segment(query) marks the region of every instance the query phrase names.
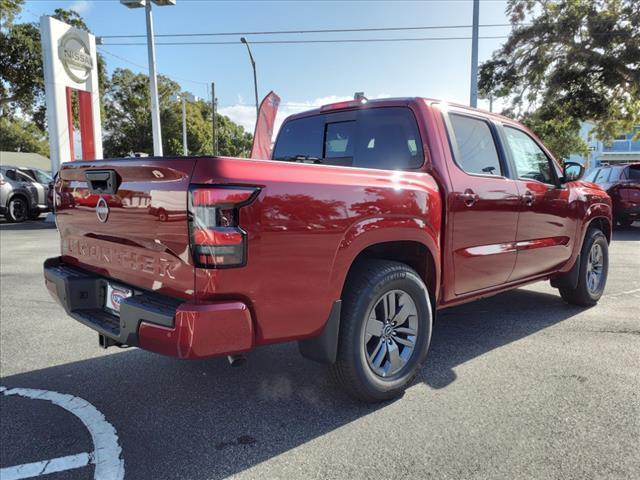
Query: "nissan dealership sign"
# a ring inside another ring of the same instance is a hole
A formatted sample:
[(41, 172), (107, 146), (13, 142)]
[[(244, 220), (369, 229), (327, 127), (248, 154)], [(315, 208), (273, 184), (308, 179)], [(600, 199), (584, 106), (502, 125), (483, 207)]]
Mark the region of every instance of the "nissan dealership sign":
[(89, 48), (83, 40), (72, 31), (62, 38), (58, 51), (58, 56), (63, 65), (65, 70), (69, 76), (77, 82), (82, 83), (86, 81), (91, 73), (94, 65), (93, 59)]
[[(55, 172), (59, 169), (61, 164), (79, 158), (87, 160), (102, 158), (102, 134), (100, 114), (100, 101), (95, 37), (91, 34), (48, 16), (43, 16), (40, 21), (46, 100), (51, 162), (51, 169)], [(71, 107), (77, 100), (78, 110)], [(75, 114), (77, 118), (71, 118)]]

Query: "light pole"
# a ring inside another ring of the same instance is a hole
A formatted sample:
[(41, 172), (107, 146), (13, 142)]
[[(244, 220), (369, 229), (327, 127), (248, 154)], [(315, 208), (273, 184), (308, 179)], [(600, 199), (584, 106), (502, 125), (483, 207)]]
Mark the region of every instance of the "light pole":
[(156, 69), (155, 41), (154, 36), (152, 12), (152, 2), (159, 6), (171, 6), (176, 4), (176, 0), (120, 0), (122, 4), (130, 8), (138, 8), (145, 7), (149, 70), (150, 93), (151, 99), (151, 113), (154, 156), (163, 156), (162, 140), (159, 105)]
[(182, 107), (182, 123), (183, 145), (183, 155), (188, 157), (187, 127), (186, 118), (186, 102), (188, 101), (193, 102), (199, 100), (198, 98), (189, 93), (172, 94), (171, 99), (174, 101), (181, 101)]
[(477, 107), (478, 91), (478, 57), (479, 23), (479, 0), (473, 0), (473, 13), (472, 36), (472, 46), (471, 69), (470, 96), (470, 107)]
[(249, 55), (253, 70), (254, 84), (255, 101), (256, 111), (257, 116), (259, 112), (258, 91), (257, 82), (256, 67), (254, 59), (248, 42), (245, 37), (241, 37), (240, 42), (246, 45)]

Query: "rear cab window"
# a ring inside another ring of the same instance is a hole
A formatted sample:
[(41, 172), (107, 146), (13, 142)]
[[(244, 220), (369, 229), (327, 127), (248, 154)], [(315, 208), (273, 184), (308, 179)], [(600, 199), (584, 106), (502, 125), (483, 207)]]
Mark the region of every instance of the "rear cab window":
[(459, 167), (467, 173), (478, 175), (500, 176), (504, 175), (493, 135), (489, 123), (483, 119), (455, 113), (449, 113), (449, 135), (455, 161)]
[(346, 112), (330, 113), (290, 120), (284, 124), (278, 136), (272, 159), (284, 161), (294, 161), (356, 167), (395, 170), (416, 169), (421, 167), (424, 162), (424, 154), (415, 117), (408, 107), (381, 107)]

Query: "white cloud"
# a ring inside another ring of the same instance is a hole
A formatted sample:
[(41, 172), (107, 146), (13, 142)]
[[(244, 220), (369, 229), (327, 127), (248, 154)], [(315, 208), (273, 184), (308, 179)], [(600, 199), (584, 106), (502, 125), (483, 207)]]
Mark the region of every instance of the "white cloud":
[[(321, 106), (354, 98), (350, 96), (339, 96), (333, 95), (331, 96), (319, 97), (313, 100), (298, 102), (288, 102), (283, 98), (277, 113), (274, 129), (274, 139), (283, 122), (288, 116), (294, 114), (320, 107)], [(240, 104), (233, 105), (219, 108), (218, 112), (223, 115), (227, 116), (236, 123), (244, 127), (246, 131), (253, 133), (255, 124), (256, 114), (254, 105)], [(379, 94), (368, 98), (386, 98), (390, 96), (386, 94)]]
[(90, 9), (91, 5), (91, 3), (87, 0), (76, 0), (69, 6), (69, 10), (73, 10), (80, 14), (84, 14), (85, 13)]

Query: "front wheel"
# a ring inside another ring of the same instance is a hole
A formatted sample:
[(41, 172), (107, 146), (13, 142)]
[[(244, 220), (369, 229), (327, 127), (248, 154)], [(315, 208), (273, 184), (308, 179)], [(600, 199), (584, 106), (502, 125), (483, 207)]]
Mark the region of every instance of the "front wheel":
[(578, 282), (575, 288), (571, 287), (560, 287), (559, 290), (562, 297), (568, 303), (581, 306), (592, 306), (596, 304), (602, 295), (605, 287), (608, 273), (608, 244), (605, 236), (600, 230), (592, 229), (587, 232), (581, 252)]
[(11, 199), (8, 205), (7, 210), (6, 217), (8, 221), (17, 223), (24, 222), (28, 218), (29, 214), (29, 209), (27, 204), (25, 200), (21, 197), (16, 197)]
[(427, 289), (420, 277), (414, 270), (402, 263), (378, 260), (370, 260), (358, 265), (350, 275), (343, 296), (342, 311), (337, 359), (332, 368), (335, 378), (351, 397), (367, 402), (379, 402), (400, 396), (413, 381), (425, 359), (430, 342), (432, 325), (432, 312)]

